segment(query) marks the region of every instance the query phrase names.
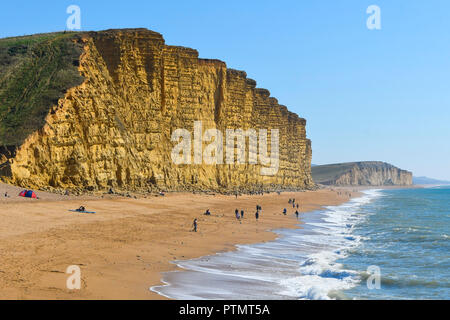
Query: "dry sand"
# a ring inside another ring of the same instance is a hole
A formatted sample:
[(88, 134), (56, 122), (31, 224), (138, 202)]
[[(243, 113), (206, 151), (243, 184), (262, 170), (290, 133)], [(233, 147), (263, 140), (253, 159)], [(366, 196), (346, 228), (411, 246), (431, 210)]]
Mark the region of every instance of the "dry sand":
[[(290, 197), (301, 203), (301, 212), (311, 211), (326, 205), (335, 205), (348, 201), (349, 195), (341, 189), (339, 193), (335, 190), (326, 190), (238, 197), (219, 195), (169, 194), (164, 197), (131, 198), (113, 197), (70, 197), (38, 192), (39, 200), (18, 198), (19, 188), (0, 184), (0, 299), (165, 299), (149, 290), (150, 286), (160, 284), (161, 272), (175, 270), (176, 266), (170, 261), (188, 259), (234, 249), (234, 244), (245, 244), (273, 240), (277, 236), (269, 230), (283, 227), (296, 228), (295, 210), (287, 204)], [(80, 290), (70, 290), (65, 287), (69, 274), (64, 273), (69, 265), (78, 265), (81, 269), (82, 286)], [(81, 214), (68, 211), (81, 205), (97, 214)], [(241, 222), (237, 221), (234, 214), (236, 208), (245, 210), (245, 219)], [(199, 229), (197, 233), (190, 231), (194, 217), (199, 219)], [(259, 221), (254, 221), (256, 204), (263, 206)], [(205, 216), (201, 214), (209, 208), (213, 216)], [(282, 208), (288, 208), (288, 216), (282, 214)], [(11, 197), (6, 199), (3, 193), (7, 190)]]

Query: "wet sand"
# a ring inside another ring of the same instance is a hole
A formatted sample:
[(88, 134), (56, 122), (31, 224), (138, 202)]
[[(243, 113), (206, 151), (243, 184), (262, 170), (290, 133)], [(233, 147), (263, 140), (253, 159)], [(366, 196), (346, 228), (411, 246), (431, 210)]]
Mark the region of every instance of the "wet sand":
[[(247, 244), (273, 240), (277, 236), (269, 230), (280, 228), (295, 228), (297, 223), (292, 206), (288, 204), (288, 198), (295, 198), (301, 206), (299, 211), (304, 212), (315, 210), (327, 205), (337, 205), (349, 200), (349, 194), (345, 189), (335, 190), (325, 189), (316, 191), (248, 196), (203, 195), (187, 193), (172, 193), (162, 197), (148, 196), (135, 199), (114, 196), (94, 197), (63, 196), (38, 192), (39, 200), (16, 197), (20, 188), (0, 185), (0, 299), (166, 299), (150, 291), (149, 287), (160, 284), (161, 273), (178, 268), (170, 261), (196, 258), (213, 253), (234, 250), (234, 244)], [(66, 268), (72, 265), (80, 266), (82, 283), (80, 290), (69, 290), (66, 286), (67, 277)], [(97, 214), (81, 214), (68, 211), (81, 205)], [(234, 214), (235, 208), (246, 211), (244, 221), (237, 221)], [(256, 204), (263, 206), (259, 221), (255, 221)], [(198, 218), (198, 232), (191, 232), (193, 218)], [(210, 209), (212, 216), (201, 215), (206, 209)], [(282, 214), (282, 208), (287, 208), (288, 216)], [(10, 194), (10, 198), (4, 198), (5, 189)], [(351, 189), (352, 197), (358, 194)]]

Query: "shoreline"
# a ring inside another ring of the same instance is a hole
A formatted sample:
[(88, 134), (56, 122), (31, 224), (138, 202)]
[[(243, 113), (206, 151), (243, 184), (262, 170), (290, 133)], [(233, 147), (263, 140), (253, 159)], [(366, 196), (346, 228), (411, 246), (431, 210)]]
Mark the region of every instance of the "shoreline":
[[(295, 198), (301, 205), (299, 212), (311, 212), (328, 205), (336, 205), (349, 201), (348, 195), (327, 189), (313, 191), (276, 193), (262, 195), (244, 195), (240, 197), (217, 195), (168, 194), (164, 197), (138, 198), (114, 198), (51, 200), (32, 200), (4, 202), (0, 214), (0, 280), (0, 299), (167, 299), (148, 289), (161, 284), (162, 273), (179, 269), (172, 261), (179, 260), (188, 260), (220, 252), (235, 250), (237, 244), (248, 244), (266, 242), (278, 237), (272, 230), (283, 228), (296, 228), (299, 223), (293, 214), (294, 210), (288, 207), (288, 198)], [(69, 265), (80, 265), (82, 282), (81, 290), (68, 290), (65, 285), (69, 274), (64, 273)], [(98, 213), (90, 215), (68, 212), (81, 204)], [(241, 224), (234, 216), (234, 208), (244, 209), (246, 214)], [(194, 217), (199, 219), (199, 233), (189, 232)], [(254, 221), (255, 204), (262, 205), (262, 213), (258, 222)], [(208, 207), (213, 215), (208, 217), (201, 215)], [(286, 206), (289, 215), (284, 216), (281, 211)], [(358, 196), (353, 191), (351, 196)]]
[[(360, 241), (352, 237), (348, 224), (356, 223), (362, 216), (355, 218), (363, 205), (378, 197), (380, 189), (366, 189), (342, 204), (325, 207), (302, 215), (302, 219), (292, 228), (281, 228), (269, 231), (277, 234), (273, 241), (244, 245), (236, 245), (234, 250), (222, 253), (216, 253), (190, 260), (173, 261), (181, 269), (163, 273), (162, 284), (149, 288), (167, 299), (184, 299), (188, 300), (205, 299), (268, 300), (326, 299), (330, 299), (327, 293), (347, 289), (348, 281), (356, 281), (336, 267), (336, 260), (344, 257), (339, 255)], [(346, 297), (343, 293), (332, 293), (337, 296)], [(327, 274), (322, 277), (322, 271)]]

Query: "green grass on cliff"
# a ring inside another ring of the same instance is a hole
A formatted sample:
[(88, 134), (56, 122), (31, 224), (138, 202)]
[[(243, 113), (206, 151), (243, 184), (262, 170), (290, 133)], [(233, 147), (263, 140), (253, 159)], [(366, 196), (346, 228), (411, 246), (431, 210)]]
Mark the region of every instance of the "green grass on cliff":
[(43, 126), (47, 115), (51, 107), (57, 103), (58, 99), (62, 98), (67, 90), (82, 83), (83, 79), (79, 74), (77, 66), (82, 50), (81, 44), (76, 43), (77, 33), (52, 33), (20, 37), (0, 39), (0, 145), (11, 146), (20, 145), (29, 134)]

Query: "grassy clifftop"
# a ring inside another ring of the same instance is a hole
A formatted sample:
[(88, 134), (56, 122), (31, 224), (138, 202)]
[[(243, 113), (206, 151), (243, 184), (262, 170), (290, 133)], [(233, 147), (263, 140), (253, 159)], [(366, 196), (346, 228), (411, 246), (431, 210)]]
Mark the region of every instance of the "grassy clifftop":
[(19, 146), (29, 134), (42, 127), (51, 106), (56, 104), (68, 89), (82, 83), (83, 79), (79, 74), (77, 68), (82, 50), (82, 46), (78, 42), (79, 34), (71, 33), (55, 33), (0, 39), (0, 145), (7, 146)]
[(322, 183), (327, 181), (331, 181), (336, 179), (343, 174), (344, 174), (351, 170), (357, 163), (344, 163), (324, 165), (318, 165), (312, 166), (312, 174), (313, 178), (316, 183)]

